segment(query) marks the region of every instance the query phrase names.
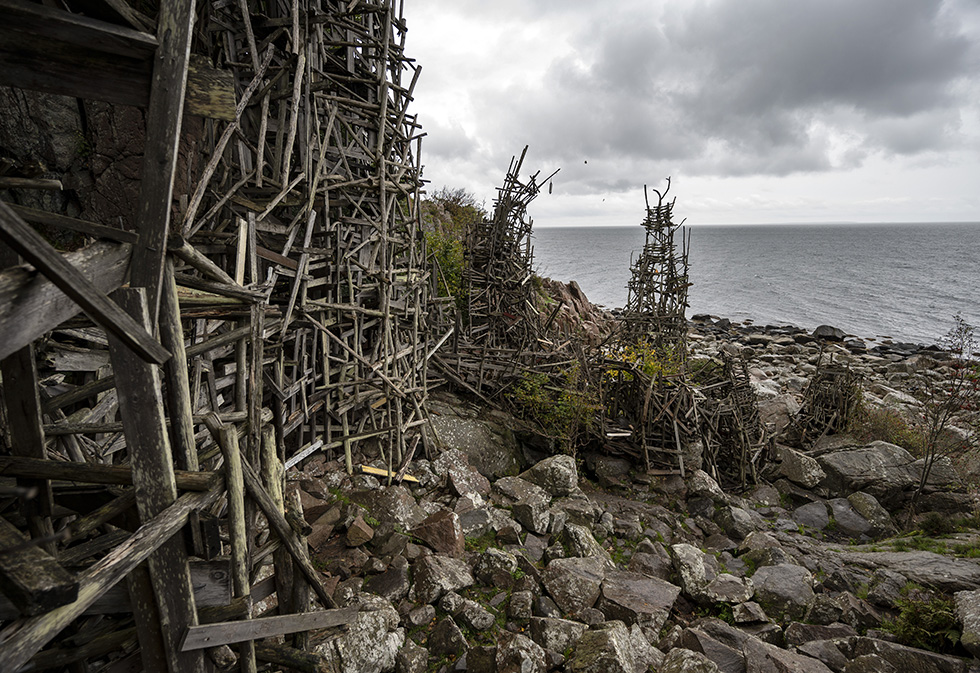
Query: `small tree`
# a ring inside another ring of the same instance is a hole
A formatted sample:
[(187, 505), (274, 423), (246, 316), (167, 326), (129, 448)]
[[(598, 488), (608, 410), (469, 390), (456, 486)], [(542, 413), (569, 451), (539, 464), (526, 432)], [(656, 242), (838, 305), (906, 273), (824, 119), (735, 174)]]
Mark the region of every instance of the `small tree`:
[(930, 383), (921, 394), (923, 405), (923, 426), (925, 441), (922, 470), (919, 483), (910, 504), (909, 519), (914, 515), (917, 502), (925, 488), (936, 460), (954, 450), (963, 450), (975, 441), (975, 436), (958, 443), (949, 439), (949, 430), (955, 418), (963, 414), (971, 415), (970, 422), (975, 428), (980, 404), (980, 350), (973, 325), (964, 320), (961, 315), (955, 314), (953, 326), (941, 341), (941, 346), (952, 357), (945, 367), (944, 377)]

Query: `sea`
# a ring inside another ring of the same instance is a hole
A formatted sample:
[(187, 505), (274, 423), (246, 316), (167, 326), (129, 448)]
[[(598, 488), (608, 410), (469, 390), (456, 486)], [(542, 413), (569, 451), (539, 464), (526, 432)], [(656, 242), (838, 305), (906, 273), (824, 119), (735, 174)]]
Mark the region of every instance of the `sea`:
[[(980, 223), (869, 224), (696, 225), (683, 228), (689, 233), (689, 308), (686, 315), (707, 314), (760, 325), (790, 325), (810, 329), (826, 323), (870, 342), (887, 340), (928, 345), (936, 343), (952, 328), (955, 313), (976, 327), (980, 338)], [(646, 231), (638, 225), (629, 227), (535, 227), (532, 240), (536, 273), (561, 281), (575, 280), (592, 302), (611, 309), (626, 304), (630, 266), (642, 250)], [(680, 246), (679, 230), (674, 241)]]

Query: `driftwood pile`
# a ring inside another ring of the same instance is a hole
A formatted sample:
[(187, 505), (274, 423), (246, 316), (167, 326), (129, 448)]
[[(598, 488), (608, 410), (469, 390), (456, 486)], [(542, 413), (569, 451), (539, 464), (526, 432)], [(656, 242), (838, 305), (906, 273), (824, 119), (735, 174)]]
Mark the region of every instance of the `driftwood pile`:
[(817, 440), (824, 436), (837, 434), (845, 430), (860, 400), (860, 376), (848, 366), (835, 362), (832, 357), (825, 359), (822, 355), (816, 369), (803, 392), (803, 400), (799, 411), (795, 417), (791, 433), (794, 440), (801, 447), (810, 447)]
[(557, 344), (552, 322), (561, 305), (556, 305), (550, 317), (542, 314), (534, 282), (531, 236), (532, 221), (527, 214), (528, 205), (557, 171), (539, 182), (539, 171), (523, 182), (519, 175), (527, 152), (526, 146), (520, 157), (512, 159), (502, 186), (498, 190), (492, 217), (470, 227), (466, 233), (465, 260), (463, 278), (464, 306), (449, 318), (456, 323), (437, 325), (436, 332), (454, 336), (432, 359), (439, 372), (458, 386), (485, 399), (496, 397), (524, 373), (557, 361), (560, 352), (569, 352), (570, 341)]
[[(685, 378), (687, 324), (685, 315), (688, 286), (688, 241), (681, 223), (673, 222), (674, 200), (665, 201), (670, 185), (669, 177), (664, 192), (654, 189), (659, 201), (652, 209), (645, 191), (646, 213), (642, 224), (646, 233), (644, 248), (631, 265), (627, 303), (604, 359), (603, 396), (607, 416), (613, 424), (605, 433), (609, 440), (627, 439), (632, 450), (618, 442), (620, 452), (632, 453), (650, 472), (685, 475), (684, 457), (697, 436), (698, 419), (692, 391)], [(680, 251), (674, 237), (680, 232)]]
[(760, 417), (755, 393), (751, 386), (745, 359), (723, 355), (722, 367), (703, 378), (711, 380), (699, 386), (698, 391), (704, 397), (699, 406), (700, 426), (704, 449), (704, 468), (724, 487), (744, 488), (757, 481), (759, 470), (769, 461), (772, 445), (766, 427)]
[[(0, 84), (147, 108), (138, 226), (133, 230), (17, 206), (26, 190), (57, 187), (50, 180), (6, 179), (0, 190), (0, 226), (4, 252), (0, 267), (0, 340), (5, 418), (0, 466), (0, 593), (0, 660), (5, 671), (59, 667), (85, 661), (157, 671), (205, 670), (205, 650), (233, 643), (243, 671), (256, 670), (256, 659), (300, 670), (317, 670), (324, 663), (306, 652), (306, 632), (351, 622), (357, 610), (336, 610), (326, 578), (311, 565), (283, 471), (317, 450), (356, 451), (380, 452), (392, 470), (418, 447), (425, 423), (428, 279), (418, 233), (419, 127), (408, 108), (420, 69), (404, 53), (405, 22), (395, 2), (326, 1), (162, 3), (155, 18), (115, 0), (91, 17), (31, 3), (9, 0), (0, 39)], [(65, 257), (26, 222), (79, 232), (92, 242)], [(274, 612), (256, 614), (250, 605), (275, 593)], [(260, 638), (284, 635), (286, 645), (253, 644)]]

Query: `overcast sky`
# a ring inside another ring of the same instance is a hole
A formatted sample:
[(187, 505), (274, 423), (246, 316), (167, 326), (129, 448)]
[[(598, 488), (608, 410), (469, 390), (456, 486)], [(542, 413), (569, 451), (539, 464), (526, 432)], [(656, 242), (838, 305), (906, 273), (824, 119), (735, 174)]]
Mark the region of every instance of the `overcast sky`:
[(413, 108), (428, 135), (423, 141), (424, 176), (430, 187), (464, 187), (490, 203), (512, 156), (530, 144), (525, 172), (560, 170), (550, 195), (543, 193), (530, 208), (536, 226), (637, 224), (643, 217), (643, 184), (658, 186), (670, 174), (677, 199), (675, 214), (693, 223), (980, 221), (980, 2), (974, 0), (525, 0), (407, 0), (407, 53), (423, 66)]

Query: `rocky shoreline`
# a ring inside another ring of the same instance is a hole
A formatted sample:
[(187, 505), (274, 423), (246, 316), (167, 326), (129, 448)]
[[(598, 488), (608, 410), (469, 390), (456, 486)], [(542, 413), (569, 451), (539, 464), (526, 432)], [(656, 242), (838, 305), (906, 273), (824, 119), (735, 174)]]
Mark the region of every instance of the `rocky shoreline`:
[[(915, 671), (924, 673), (980, 670), (980, 533), (973, 495), (951, 461), (942, 457), (933, 468), (920, 508), (919, 530), (899, 536), (908, 503), (924, 465), (904, 448), (881, 441), (860, 442), (846, 436), (826, 437), (806, 453), (777, 443), (777, 458), (764, 473), (765, 481), (743, 494), (725, 493), (706, 472), (661, 478), (638, 473), (629, 462), (600, 453), (540, 458), (519, 441), (518, 422), (504, 413), (440, 391), (429, 404), (434, 426), (447, 449), (432, 460), (415, 459), (408, 473), (418, 481), (387, 487), (370, 474), (348, 476), (338, 464), (314, 458), (290, 478), (312, 531), (308, 540), (320, 567), (332, 583), (337, 605), (361, 607), (356, 622), (345, 632), (320, 632), (318, 651), (343, 671), (610, 672), (725, 673)], [(944, 357), (937, 349), (890, 344), (862, 348), (836, 334), (808, 334), (795, 328), (738, 326), (715, 319), (694, 319), (689, 336), (692, 360), (727, 353), (745, 356), (763, 417), (777, 435), (786, 429), (819, 358), (831, 355), (863, 376), (864, 404), (913, 415), (918, 402), (907, 390), (942, 370)]]

